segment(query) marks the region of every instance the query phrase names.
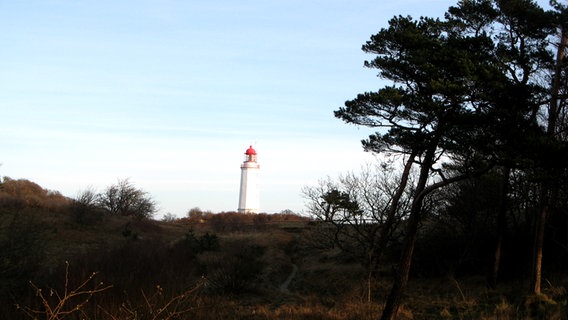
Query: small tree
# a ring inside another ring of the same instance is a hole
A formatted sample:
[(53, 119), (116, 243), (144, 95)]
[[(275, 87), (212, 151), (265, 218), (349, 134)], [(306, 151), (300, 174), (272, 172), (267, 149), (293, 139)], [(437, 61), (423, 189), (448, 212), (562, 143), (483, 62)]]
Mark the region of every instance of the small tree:
[(89, 187), (89, 188), (79, 192), (77, 196), (73, 200), (71, 205), (71, 209), (75, 219), (77, 223), (86, 224), (96, 222), (101, 220), (102, 216), (102, 212), (101, 208), (99, 208), (97, 203), (98, 199), (98, 195), (93, 188)]
[(156, 205), (146, 192), (133, 186), (127, 178), (123, 180), (119, 180), (117, 184), (109, 186), (106, 190), (98, 195), (98, 201), (99, 206), (105, 209), (110, 215), (127, 216), (134, 216), (140, 218), (150, 218), (156, 211)]
[[(389, 244), (396, 237), (394, 233), (408, 211), (410, 198), (407, 191), (398, 192), (395, 178), (399, 172), (395, 168), (394, 159), (364, 166), (360, 172), (352, 172), (340, 175), (337, 180), (330, 179), (320, 180), (317, 186), (307, 186), (302, 189), (302, 195), (307, 201), (308, 213), (318, 221), (322, 221), (322, 228), (318, 229), (318, 244), (336, 246), (360, 261), (367, 268), (369, 284), (369, 300), (370, 296), (371, 280), (376, 278), (380, 260)], [(405, 167), (402, 172), (408, 172)]]

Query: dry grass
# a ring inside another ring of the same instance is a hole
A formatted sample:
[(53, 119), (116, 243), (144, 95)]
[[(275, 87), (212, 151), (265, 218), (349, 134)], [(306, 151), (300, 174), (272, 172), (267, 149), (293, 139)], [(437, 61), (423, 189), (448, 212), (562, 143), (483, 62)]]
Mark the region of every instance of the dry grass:
[[(98, 293), (82, 305), (82, 319), (150, 319), (154, 318), (185, 319), (378, 319), (390, 285), (388, 274), (373, 286), (372, 303), (367, 302), (366, 269), (334, 248), (317, 248), (302, 240), (310, 235), (310, 229), (304, 222), (292, 220), (270, 224), (246, 216), (247, 221), (237, 222), (234, 214), (230, 215), (231, 229), (215, 232), (215, 228), (223, 228), (217, 220), (217, 225), (186, 220), (175, 222), (137, 221), (117, 216), (94, 225), (76, 225), (67, 215), (51, 213), (43, 217), (34, 215), (37, 224), (42, 226), (41, 238), (46, 247), (47, 265), (51, 268), (63, 259), (72, 258), (80, 264), (82, 279), (88, 279), (93, 267), (100, 272), (99, 277), (115, 287)], [(525, 300), (526, 282), (503, 283), (498, 290), (487, 290), (484, 277), (450, 278), (412, 278), (398, 315), (398, 319), (480, 319), (485, 320), (566, 319), (566, 308), (568, 279), (562, 275), (546, 286), (546, 296)], [(186, 252), (180, 241), (191, 228), (198, 238), (208, 232), (219, 236), (219, 250), (196, 253)], [(41, 297), (38, 293), (39, 285), (17, 302), (23, 305), (42, 307)], [(299, 268), (288, 287), (289, 293), (280, 292), (279, 286), (290, 274), (293, 264)], [(215, 280), (219, 290), (207, 290), (198, 285), (202, 275), (207, 280)], [(46, 316), (41, 309), (31, 308), (20, 316)], [(54, 272), (46, 273), (48, 284), (60, 277)], [(227, 288), (227, 280), (246, 280), (231, 288)], [(11, 314), (6, 319), (23, 319)], [(127, 225), (131, 234), (124, 236)], [(168, 314), (159, 312), (169, 309)], [(129, 261), (106, 261), (124, 259)]]

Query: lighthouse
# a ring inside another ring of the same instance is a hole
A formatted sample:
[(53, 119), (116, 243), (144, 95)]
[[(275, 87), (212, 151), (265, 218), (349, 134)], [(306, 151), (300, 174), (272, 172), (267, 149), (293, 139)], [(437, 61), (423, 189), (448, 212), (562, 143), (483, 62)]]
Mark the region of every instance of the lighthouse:
[(241, 213), (259, 213), (259, 195), (258, 174), (260, 166), (257, 162), (257, 154), (255, 149), (251, 146), (246, 150), (244, 162), (241, 165), (241, 175), (240, 188), (238, 212)]

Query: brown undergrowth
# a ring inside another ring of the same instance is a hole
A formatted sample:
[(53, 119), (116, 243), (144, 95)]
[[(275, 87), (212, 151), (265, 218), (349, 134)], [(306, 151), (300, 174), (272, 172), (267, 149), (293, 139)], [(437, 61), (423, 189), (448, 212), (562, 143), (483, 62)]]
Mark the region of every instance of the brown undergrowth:
[[(240, 222), (238, 214), (168, 222), (127, 220), (123, 218), (106, 220), (93, 225), (77, 225), (63, 215), (49, 214), (49, 222), (42, 224), (41, 216), (27, 211), (34, 228), (13, 228), (14, 239), (30, 238), (28, 250), (39, 250), (36, 244), (44, 243), (36, 269), (17, 274), (22, 280), (12, 291), (2, 291), (0, 319), (110, 319), (114, 320), (173, 319), (377, 319), (388, 293), (390, 274), (386, 271), (373, 285), (371, 302), (367, 301), (366, 270), (335, 247), (313, 247), (307, 239), (313, 239), (313, 229), (301, 218), (256, 217), (246, 214)], [(534, 319), (566, 319), (566, 308), (568, 279), (565, 274), (549, 278), (542, 297), (526, 297), (526, 282), (522, 278), (502, 283), (494, 290), (487, 289), (485, 279), (478, 276), (450, 277), (415, 277), (411, 279), (403, 305), (399, 311), (398, 319), (481, 319), (485, 320)], [(284, 293), (279, 286), (297, 269)], [(55, 262), (68, 260), (69, 264)]]

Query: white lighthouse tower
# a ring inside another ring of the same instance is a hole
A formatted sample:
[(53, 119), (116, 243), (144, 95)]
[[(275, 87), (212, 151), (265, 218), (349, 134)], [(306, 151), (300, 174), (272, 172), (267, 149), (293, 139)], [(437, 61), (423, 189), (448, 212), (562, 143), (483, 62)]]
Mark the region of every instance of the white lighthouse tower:
[(241, 166), (241, 175), (240, 188), (238, 212), (241, 213), (259, 213), (259, 196), (258, 173), (260, 166), (256, 161), (257, 159), (257, 154), (251, 145), (245, 152), (245, 159)]

